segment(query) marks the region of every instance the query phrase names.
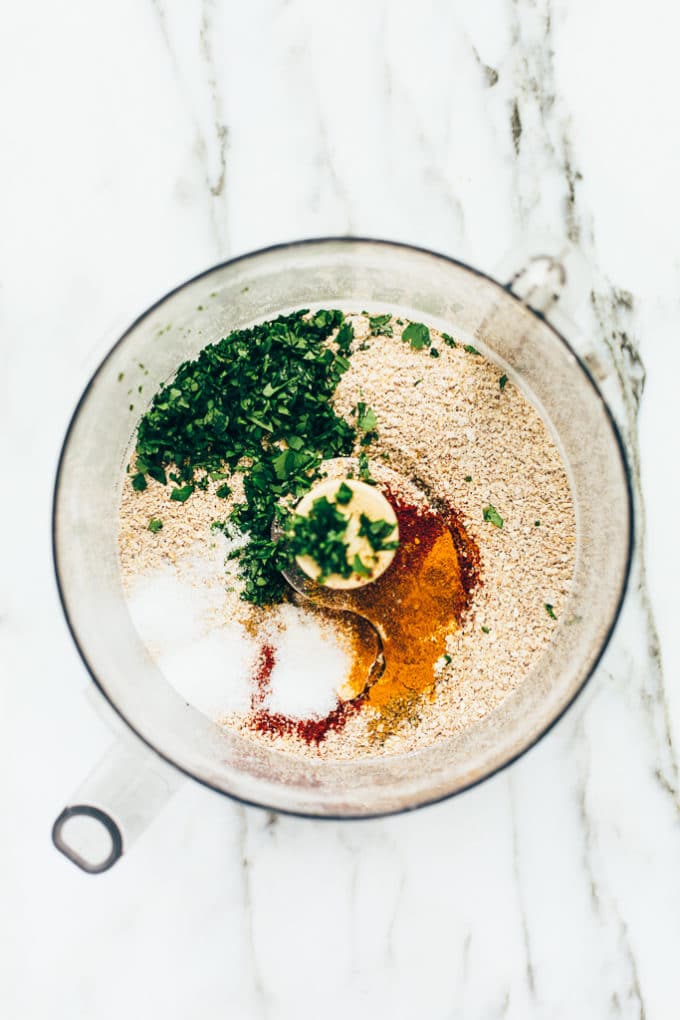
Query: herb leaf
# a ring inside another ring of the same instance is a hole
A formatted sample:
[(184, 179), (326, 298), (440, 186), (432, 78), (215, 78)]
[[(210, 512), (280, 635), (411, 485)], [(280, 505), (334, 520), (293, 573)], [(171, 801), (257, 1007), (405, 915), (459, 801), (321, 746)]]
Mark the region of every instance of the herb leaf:
[(342, 482), (335, 495), (335, 499), (336, 503), (343, 506), (349, 504), (353, 497), (353, 489), (344, 482)]
[(504, 523), (502, 518), (494, 506), (490, 504), (483, 510), (483, 517), (486, 522), (490, 522), (498, 528), (502, 528)]
[(414, 349), (419, 350), (430, 346), (431, 341), (429, 328), (421, 323), (412, 322), (402, 331), (402, 340), (410, 342), (410, 346)]
[(359, 401), (358, 408), (358, 427), (365, 431), (371, 431), (377, 426), (377, 418), (373, 409), (369, 407), (366, 407), (365, 403)]
[(501, 392), (503, 392), (508, 381), (507, 375), (503, 374), (499, 380), (499, 387)]
[(399, 545), (398, 540), (387, 541), (388, 537), (393, 533), (396, 525), (383, 519), (374, 520), (370, 518), (363, 512), (360, 516), (360, 527), (358, 533), (359, 537), (366, 537), (370, 545), (374, 552), (396, 549)]
[(556, 620), (557, 618), (552, 604), (545, 603), (544, 606), (545, 609), (551, 619)]
[(148, 530), (155, 534), (161, 530), (163, 526), (162, 520), (152, 517), (149, 521), (148, 526)]
[(393, 327), (389, 324), (392, 317), (390, 313), (369, 317), (369, 323), (371, 335), (376, 336), (384, 335), (389, 336), (393, 336)]
[(172, 490), (170, 496), (171, 500), (183, 503), (187, 501), (194, 491), (194, 485), (190, 483), (178, 488), (177, 487)]
[(371, 569), (365, 565), (358, 554), (355, 554), (352, 564), (352, 569), (354, 573), (364, 577), (370, 577), (372, 573)]
[(479, 355), (480, 352), (472, 345), (468, 344), (464, 346), (464, 350), (469, 353), (475, 355)]

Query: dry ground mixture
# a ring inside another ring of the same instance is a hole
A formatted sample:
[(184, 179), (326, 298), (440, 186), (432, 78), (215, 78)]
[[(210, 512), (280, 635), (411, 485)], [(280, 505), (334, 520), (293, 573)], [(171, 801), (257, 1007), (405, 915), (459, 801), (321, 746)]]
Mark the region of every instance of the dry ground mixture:
[[(460, 342), (451, 348), (434, 329), (430, 333), (439, 358), (413, 349), (398, 339), (406, 324), (392, 318), (393, 336), (371, 336), (366, 315), (350, 315), (356, 337), (350, 363), (335, 392), (334, 407), (346, 418), (360, 399), (375, 410), (379, 436), (369, 447), (378, 478), (380, 462), (456, 508), (480, 551), (480, 580), (460, 630), (447, 638), (447, 655), (437, 667), (436, 697), (421, 701), (418, 725), (407, 724), (381, 742), (371, 738), (369, 712), (357, 711), (339, 732), (330, 731), (317, 746), (292, 735), (272, 736), (253, 732), (244, 716), (232, 715), (219, 722), (283, 750), (316, 758), (344, 759), (414, 751), (456, 733), (485, 716), (522, 682), (536, 657), (548, 643), (565, 604), (575, 560), (575, 516), (569, 485), (558, 451), (539, 415), (510, 380), (501, 384), (501, 369)], [(220, 482), (212, 482), (206, 491), (197, 490), (185, 504), (171, 501), (168, 488), (153, 481), (141, 493), (124, 483), (121, 496), (119, 551), (123, 584), (128, 589), (136, 576), (170, 563), (181, 565), (182, 557), (199, 542), (216, 542), (209, 525), (241, 498), (240, 476), (234, 475), (228, 501), (214, 495)], [(268, 612), (240, 600), (237, 564), (233, 560), (225, 565), (224, 619), (240, 619), (253, 631), (267, 626)], [(491, 505), (502, 518), (502, 528), (484, 518), (484, 509)], [(164, 522), (159, 533), (148, 530), (152, 517)]]

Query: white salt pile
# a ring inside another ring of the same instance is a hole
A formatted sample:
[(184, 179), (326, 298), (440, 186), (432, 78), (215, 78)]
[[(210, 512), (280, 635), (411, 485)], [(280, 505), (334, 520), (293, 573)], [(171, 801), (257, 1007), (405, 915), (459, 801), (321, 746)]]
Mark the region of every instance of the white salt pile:
[[(333, 629), (302, 607), (284, 603), (269, 615), (266, 630), (254, 637), (243, 624), (230, 617), (228, 596), (225, 587), (223, 547), (212, 553), (195, 547), (174, 563), (135, 575), (128, 588), (127, 602), (132, 621), (147, 648), (168, 681), (188, 703), (215, 721), (234, 713), (248, 713), (255, 693), (258, 707), (296, 719), (323, 717), (337, 705), (339, 691), (351, 671), (351, 653)], [(275, 663), (265, 689), (255, 691), (258, 655), (265, 642), (273, 651)]]

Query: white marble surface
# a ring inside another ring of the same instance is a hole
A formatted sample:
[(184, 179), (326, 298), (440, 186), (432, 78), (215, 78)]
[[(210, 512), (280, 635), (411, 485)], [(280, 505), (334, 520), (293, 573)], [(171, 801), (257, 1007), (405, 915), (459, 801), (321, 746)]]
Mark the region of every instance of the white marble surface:
[[(0, 320), (3, 462), (0, 646), (2, 650), (0, 1013), (9, 1020), (245, 1018), (370, 1017), (674, 1020), (680, 1013), (680, 703), (676, 584), (680, 569), (676, 410), (679, 373), (680, 242), (677, 8), (663, 0), (518, 0), (393, 2), (386, 0), (121, 1), (54, 3), (5, 4), (0, 33)], [(639, 557), (615, 642), (586, 693), (552, 734), (514, 767), (458, 799), (405, 817), (360, 823), (320, 823), (266, 815), (187, 783), (121, 864), (98, 879), (82, 875), (52, 849), (48, 835), (54, 814), (110, 739), (83, 694), (88, 682), (62, 620), (52, 576), (49, 529), (51, 487), (59, 445), (73, 404), (116, 324), (123, 325), (169, 287), (217, 260), (282, 239), (346, 232), (405, 240), (448, 252), (491, 271), (510, 250), (546, 233), (576, 242), (591, 273), (580, 307), (572, 310), (622, 425), (646, 503), (645, 563)]]

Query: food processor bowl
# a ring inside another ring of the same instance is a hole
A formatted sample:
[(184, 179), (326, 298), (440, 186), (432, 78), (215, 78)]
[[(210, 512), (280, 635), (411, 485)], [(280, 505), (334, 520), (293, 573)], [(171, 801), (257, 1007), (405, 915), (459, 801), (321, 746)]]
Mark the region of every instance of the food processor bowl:
[[(63, 446), (54, 499), (54, 556), (59, 588), (70, 630), (93, 680), (126, 723), (154, 752), (190, 776), (231, 797), (279, 811), (319, 817), (346, 818), (372, 816), (407, 810), (447, 797), (485, 779), (529, 749), (559, 718), (591, 676), (611, 635), (621, 605), (628, 576), (632, 543), (632, 501), (625, 455), (613, 417), (584, 364), (546, 318), (508, 288), (465, 264), (425, 250), (388, 242), (345, 238), (290, 243), (249, 254), (209, 269), (165, 296), (133, 323), (99, 366), (76, 408)], [(462, 732), (412, 753), (347, 761), (301, 759), (222, 728), (188, 704), (165, 679), (134, 628), (124, 597), (117, 559), (118, 502), (129, 449), (138, 421), (156, 390), (170, 378), (181, 363), (230, 332), (302, 307), (392, 313), (460, 336), (498, 364), (538, 410), (556, 442), (569, 478), (576, 512), (576, 562), (568, 601), (547, 647), (537, 656), (527, 676), (494, 711)]]

